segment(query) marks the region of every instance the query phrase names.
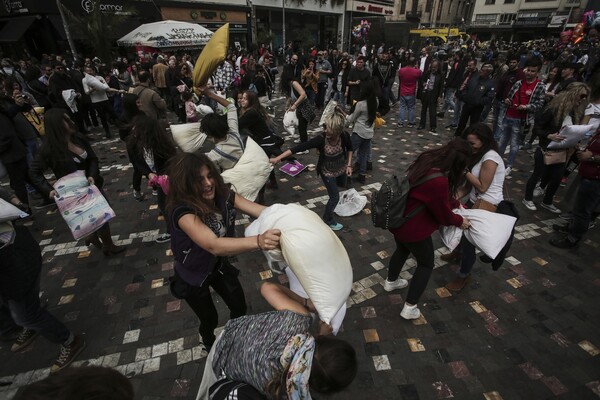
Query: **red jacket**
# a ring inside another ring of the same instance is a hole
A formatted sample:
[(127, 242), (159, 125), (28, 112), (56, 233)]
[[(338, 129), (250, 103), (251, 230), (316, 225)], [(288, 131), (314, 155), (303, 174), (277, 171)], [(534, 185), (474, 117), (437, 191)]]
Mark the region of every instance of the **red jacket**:
[[(592, 180), (600, 180), (600, 164), (596, 162), (582, 161), (579, 165), (578, 169), (580, 177)], [(595, 157), (600, 157), (600, 130), (598, 130), (595, 135), (591, 138), (589, 143), (587, 147), (587, 150), (592, 152)]]
[[(441, 226), (447, 226), (452, 225), (460, 227), (463, 221), (462, 217), (452, 212), (452, 209), (459, 207), (459, 202), (449, 196), (449, 186), (447, 177), (444, 176), (432, 179), (414, 188), (409, 192), (406, 206), (405, 215), (420, 205), (425, 203), (425, 208), (399, 228), (390, 230), (398, 241), (410, 243), (423, 240), (428, 237)], [(433, 170), (429, 173), (437, 172)]]

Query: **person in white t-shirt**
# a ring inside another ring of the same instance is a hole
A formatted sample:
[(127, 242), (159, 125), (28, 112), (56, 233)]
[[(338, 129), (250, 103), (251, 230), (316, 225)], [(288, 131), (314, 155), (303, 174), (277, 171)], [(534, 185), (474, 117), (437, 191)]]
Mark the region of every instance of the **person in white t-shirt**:
[[(502, 158), (497, 151), (498, 145), (489, 126), (483, 123), (478, 123), (466, 128), (464, 136), (470, 144), (473, 150), (473, 157), (470, 170), (466, 171), (465, 176), (471, 188), (466, 206), (470, 208), (476, 208), (495, 212), (498, 205), (503, 199), (503, 187), (506, 174)], [(446, 257), (441, 258), (447, 261), (460, 260), (461, 267), (457, 278), (446, 285), (447, 289), (456, 292), (461, 291), (471, 280), (470, 274), (476, 260), (476, 249), (471, 243), (463, 239), (460, 245), (460, 253), (451, 253)]]

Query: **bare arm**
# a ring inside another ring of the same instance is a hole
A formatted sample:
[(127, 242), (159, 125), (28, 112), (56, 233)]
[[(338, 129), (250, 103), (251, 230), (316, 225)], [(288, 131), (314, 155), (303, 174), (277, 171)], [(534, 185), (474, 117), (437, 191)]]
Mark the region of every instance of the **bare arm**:
[(214, 255), (219, 256), (227, 256), (240, 254), (249, 251), (253, 251), (258, 249), (265, 250), (270, 250), (274, 249), (278, 246), (280, 232), (277, 230), (269, 230), (260, 235), (240, 238), (219, 237), (215, 235), (213, 231), (201, 221), (199, 217), (193, 214), (187, 214), (179, 218), (178, 224), (181, 229), (199, 246)]
[(265, 282), (260, 289), (261, 294), (270, 305), (277, 311), (289, 310), (304, 315), (309, 315), (308, 304), (305, 308), (305, 299), (293, 292), (289, 289), (281, 285), (269, 282)]
[(235, 208), (241, 211), (246, 214), (247, 214), (254, 218), (258, 218), (264, 209), (268, 208), (267, 207), (251, 201), (236, 193), (234, 203)]
[(292, 151), (288, 149), (278, 156), (270, 159), (269, 161), (273, 164), (277, 164), (278, 163), (283, 159), (292, 155)]
[(478, 178), (470, 172), (466, 173), (466, 177), (469, 182), (479, 193), (485, 193), (489, 188), (491, 184), (497, 168), (497, 164), (492, 160), (487, 160), (483, 162)]
[(297, 107), (307, 97), (305, 92), (301, 85), (297, 82), (296, 81), (292, 81), (292, 85), (293, 87), (300, 95), (296, 100), (290, 107), (290, 111), (294, 111)]

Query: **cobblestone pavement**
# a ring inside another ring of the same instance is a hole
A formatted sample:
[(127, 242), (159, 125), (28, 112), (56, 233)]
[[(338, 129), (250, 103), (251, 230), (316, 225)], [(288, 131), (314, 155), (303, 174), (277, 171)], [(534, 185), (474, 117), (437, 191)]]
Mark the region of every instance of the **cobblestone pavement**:
[[(592, 229), (577, 250), (558, 250), (547, 244), (557, 217), (544, 209), (530, 213), (520, 203), (532, 161), (532, 157), (522, 150), (506, 185), (522, 214), (509, 258), (498, 272), (479, 262), (475, 265), (473, 282), (461, 294), (452, 294), (442, 287), (455, 276), (458, 266), (446, 264), (438, 258), (445, 251), (437, 234), (433, 236), (436, 247), (436, 268), (421, 302), (422, 318), (412, 322), (401, 319), (399, 315), (407, 289), (386, 293), (382, 287), (388, 260), (395, 248), (391, 233), (372, 226), (368, 205), (359, 215), (339, 219), (345, 228), (338, 233), (352, 260), (355, 282), (340, 337), (354, 344), (361, 364), (355, 382), (335, 399), (547, 399), (588, 399), (600, 397), (600, 310), (599, 305), (600, 269), (600, 228)], [(187, 305), (170, 296), (167, 283), (173, 267), (169, 244), (156, 244), (153, 239), (166, 228), (149, 188), (146, 202), (134, 201), (130, 184), (132, 174), (122, 142), (116, 139), (94, 141), (106, 181), (105, 190), (118, 216), (110, 224), (117, 242), (128, 246), (127, 252), (109, 258), (73, 239), (57, 212), (38, 213), (28, 224), (44, 251), (42, 290), (49, 300), (49, 309), (75, 331), (84, 334), (88, 344), (76, 365), (101, 365), (114, 367), (132, 379), (138, 399), (195, 398), (206, 358), (198, 343), (198, 321)], [(440, 129), (438, 135), (395, 126), (396, 106), (387, 117), (387, 125), (376, 132), (373, 148), (373, 167), (365, 185), (351, 185), (367, 195), (389, 174), (400, 173), (419, 152), (443, 144), (452, 134)], [(10, 399), (21, 386), (46, 376), (60, 349), (40, 338), (23, 354), (12, 354), (7, 343), (0, 343), (0, 399)], [(306, 171), (293, 179), (278, 172), (279, 189), (266, 191), (267, 203), (297, 202), (322, 214), (327, 197), (325, 188), (314, 172)], [(285, 276), (272, 276), (260, 251), (234, 258), (245, 288), (250, 314), (270, 309), (256, 289), (265, 280), (285, 283)], [(215, 297), (222, 325), (229, 316), (220, 297)], [(410, 279), (415, 261), (409, 260), (401, 276)], [(304, 163), (316, 163), (316, 153), (297, 156)], [(239, 219), (237, 234), (241, 235), (248, 219)], [(282, 101), (278, 101), (277, 111), (281, 119)], [(565, 190), (561, 188), (556, 197), (560, 200)], [(557, 206), (566, 210), (568, 206), (559, 201)], [(438, 126), (443, 127), (448, 121), (439, 120)]]

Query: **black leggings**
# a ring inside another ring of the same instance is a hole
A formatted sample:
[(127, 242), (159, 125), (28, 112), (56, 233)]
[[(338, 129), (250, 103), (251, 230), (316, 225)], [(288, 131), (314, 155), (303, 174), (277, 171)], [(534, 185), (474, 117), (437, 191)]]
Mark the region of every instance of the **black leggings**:
[(536, 185), (540, 180), (540, 186), (546, 189), (542, 202), (550, 206), (553, 202), (554, 196), (560, 185), (560, 181), (564, 173), (566, 164), (562, 163), (549, 165), (544, 164), (543, 152), (539, 146), (534, 153), (534, 171), (526, 183), (525, 200), (532, 201), (533, 199), (533, 193)]
[(395, 239), (397, 248), (390, 259), (388, 270), (388, 280), (391, 281), (398, 279), (401, 270), (409, 255), (413, 254), (417, 262), (417, 266), (410, 284), (407, 297), (406, 302), (413, 305), (418, 303), (420, 297), (425, 290), (434, 267), (434, 251), (432, 237), (428, 237), (418, 242), (404, 243)]
[(211, 296), (209, 287), (213, 288), (215, 292), (219, 294), (230, 310), (230, 318), (233, 319), (245, 315), (247, 308), (243, 289), (237, 277), (227, 273), (223, 274), (217, 271), (210, 276), (202, 287), (189, 286), (189, 293), (184, 299), (200, 320), (199, 332), (202, 337), (204, 345), (208, 348), (212, 347), (215, 340), (214, 330), (218, 325), (218, 314)]
[(296, 110), (296, 115), (298, 119), (299, 123), (298, 127), (298, 131), (300, 138), (300, 143), (308, 141), (307, 128), (309, 124), (307, 120), (304, 118), (299, 110)]

